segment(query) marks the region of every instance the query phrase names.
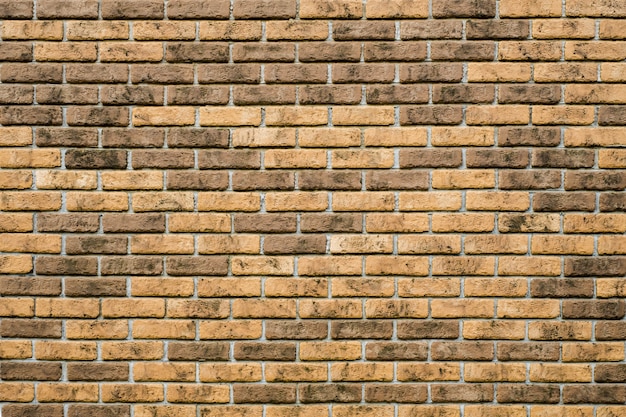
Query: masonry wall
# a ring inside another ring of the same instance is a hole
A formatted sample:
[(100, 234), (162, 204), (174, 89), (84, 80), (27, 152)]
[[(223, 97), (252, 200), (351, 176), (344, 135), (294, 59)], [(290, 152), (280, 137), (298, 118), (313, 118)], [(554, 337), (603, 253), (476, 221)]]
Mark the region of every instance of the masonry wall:
[(625, 308), (626, 284), (626, 1), (617, 0), (35, 0), (0, 0), (0, 253), (0, 400), (2, 417), (621, 417), (626, 416)]

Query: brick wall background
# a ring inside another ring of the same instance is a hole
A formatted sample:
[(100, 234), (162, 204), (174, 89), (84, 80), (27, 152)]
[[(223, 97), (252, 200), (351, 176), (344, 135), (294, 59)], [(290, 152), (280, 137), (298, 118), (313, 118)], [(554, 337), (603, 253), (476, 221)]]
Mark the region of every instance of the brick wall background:
[(0, 398), (3, 417), (456, 417), (626, 417), (625, 307), (626, 283), (626, 1), (613, 0), (0, 0), (1, 35), (0, 50)]

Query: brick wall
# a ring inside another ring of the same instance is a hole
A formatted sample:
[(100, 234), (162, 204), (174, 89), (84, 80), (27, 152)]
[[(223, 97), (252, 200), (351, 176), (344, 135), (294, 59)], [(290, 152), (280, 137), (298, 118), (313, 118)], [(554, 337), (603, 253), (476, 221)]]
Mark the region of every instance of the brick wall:
[(0, 318), (0, 403), (3, 417), (626, 417), (625, 307), (626, 277), (626, 1), (611, 0), (0, 0)]

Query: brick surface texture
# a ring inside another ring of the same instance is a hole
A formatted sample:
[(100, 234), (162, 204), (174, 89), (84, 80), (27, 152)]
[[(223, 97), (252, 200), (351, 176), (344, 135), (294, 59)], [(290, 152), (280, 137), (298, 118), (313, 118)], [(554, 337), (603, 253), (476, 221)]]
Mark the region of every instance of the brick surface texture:
[(626, 0), (0, 0), (0, 411), (4, 417), (622, 417), (626, 412)]

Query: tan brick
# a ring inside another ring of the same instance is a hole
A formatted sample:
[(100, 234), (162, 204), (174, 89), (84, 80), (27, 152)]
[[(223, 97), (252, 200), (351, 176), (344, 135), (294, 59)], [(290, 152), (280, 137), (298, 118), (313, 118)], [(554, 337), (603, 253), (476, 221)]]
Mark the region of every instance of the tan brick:
[(256, 235), (204, 235), (198, 237), (198, 252), (201, 254), (220, 254), (231, 253), (254, 254), (260, 253), (260, 236)]
[(35, 393), (34, 384), (30, 383), (18, 383), (4, 382), (0, 388), (0, 401), (25, 402), (29, 402), (33, 401), (35, 397)]
[(242, 128), (234, 130), (232, 137), (232, 144), (236, 147), (294, 147), (296, 143), (296, 130), (291, 128), (264, 129), (264, 128)]
[(428, 17), (428, 3), (424, 1), (396, 0), (389, 1), (379, 0), (374, 0), (369, 2), (368, 3), (366, 9), (366, 17), (371, 19), (392, 18), (424, 18)]
[(498, 273), (501, 275), (526, 275), (549, 276), (557, 276), (561, 274), (561, 261), (560, 257), (540, 256), (525, 257), (523, 256), (501, 256), (499, 260), (498, 269)]
[(129, 206), (128, 201), (128, 194), (121, 192), (68, 192), (66, 195), (66, 206), (68, 211), (127, 211)]
[(561, 383), (574, 382), (591, 382), (592, 374), (591, 366), (586, 364), (585, 365), (567, 364), (554, 364), (532, 363), (530, 366), (530, 372), (529, 377), (531, 382), (557, 382)]
[(267, 192), (265, 198), (265, 207), (268, 212), (289, 211), (325, 211), (328, 207), (328, 193), (324, 192), (292, 192), (288, 193), (284, 192)]
[(327, 364), (311, 364), (307, 363), (303, 364), (297, 363), (286, 364), (272, 363), (267, 363), (265, 369), (265, 377), (268, 382), (290, 382), (313, 381), (327, 381)]
[(452, 297), (460, 295), (460, 279), (456, 278), (402, 278), (398, 280), (398, 295), (401, 297), (422, 297), (427, 296), (440, 297)]
[(61, 236), (56, 235), (34, 234), (19, 234), (7, 233), (2, 235), (3, 239), (0, 242), (0, 251), (5, 252), (22, 252), (45, 253), (61, 253)]
[(592, 236), (562, 236), (540, 235), (532, 235), (531, 249), (533, 254), (570, 254), (589, 255), (593, 254), (594, 248), (594, 240)]
[(4, 340), (0, 342), (0, 358), (5, 359), (26, 359), (32, 357), (32, 342), (23, 340)]
[(34, 46), (34, 52), (35, 60), (40, 61), (88, 61), (95, 62), (97, 58), (97, 46), (95, 43), (81, 42), (37, 42)]
[(394, 124), (394, 108), (390, 106), (369, 106), (365, 107), (333, 107), (332, 119), (333, 125), (390, 125)]
[(399, 381), (460, 381), (460, 365), (457, 363), (436, 363), (403, 362), (398, 363), (397, 372), (397, 377)]
[(134, 126), (152, 126), (193, 125), (195, 121), (195, 109), (192, 107), (181, 107), (169, 106), (167, 107), (135, 107), (132, 112), (132, 122)]
[(300, 12), (299, 17), (304, 18), (361, 18), (363, 11), (363, 4), (357, 0), (333, 0), (329, 2), (328, 1), (310, 0), (303, 0), (300, 6)]
[(316, 276), (331, 275), (335, 276), (348, 275), (361, 275), (362, 271), (362, 258), (359, 256), (343, 256), (339, 257), (321, 256), (301, 256), (298, 260), (298, 274), (302, 276)]
[(96, 320), (92, 321), (86, 320), (67, 320), (65, 324), (66, 337), (69, 339), (126, 339), (129, 333), (128, 328), (128, 321), (124, 320)]
[(92, 384), (82, 383), (78, 384), (74, 383), (39, 383), (37, 387), (37, 400), (40, 402), (94, 402), (98, 401), (99, 394), (98, 389), (98, 384)]
[(204, 107), (199, 110), (199, 121), (201, 126), (259, 126), (261, 122), (261, 109), (256, 107)]
[(298, 131), (298, 144), (302, 147), (340, 147), (359, 146), (361, 143), (361, 131), (357, 128), (300, 128)]
[(503, 0), (500, 6), (500, 17), (513, 17), (517, 18), (524, 17), (560, 17), (562, 13), (562, 4), (557, 0), (550, 0), (546, 1), (532, 0), (524, 2), (518, 2), (511, 0)]
[(371, 275), (399, 275), (420, 276), (424, 276), (428, 275), (428, 258), (424, 256), (396, 256), (372, 255), (365, 258), (365, 273)]
[(563, 362), (585, 362), (608, 361), (624, 361), (624, 344), (617, 342), (593, 343), (577, 343), (571, 342), (569, 343), (564, 343), (562, 347), (562, 358)]
[(32, 39), (41, 40), (62, 40), (63, 36), (63, 22), (59, 21), (19, 21), (5, 20), (2, 24), (2, 36), (3, 40), (28, 40)]
[(403, 127), (399, 128), (391, 127), (373, 127), (364, 129), (364, 142), (365, 146), (425, 146), (427, 143), (427, 129), (420, 127)]
[(392, 211), (394, 207), (394, 194), (390, 192), (370, 192), (366, 193), (362, 192), (334, 192), (333, 194), (332, 207), (334, 211), (355, 211), (359, 210), (368, 211)]
[(465, 278), (464, 292), (467, 297), (495, 297), (499, 296), (512, 297), (522, 297), (526, 296), (528, 289), (527, 279), (523, 278)]
[(35, 344), (35, 358), (42, 360), (79, 360), (86, 361), (95, 360), (97, 357), (97, 349), (96, 342), (64, 342), (42, 341), (37, 341)]
[(328, 121), (328, 111), (326, 107), (314, 106), (279, 107), (278, 107), (272, 106), (265, 108), (265, 121), (268, 126), (307, 126), (326, 125)]
[[(67, 39), (70, 40), (127, 40), (129, 37), (129, 23), (125, 21), (66, 21)], [(61, 23), (59, 22), (50, 22), (53, 23)]]
[(199, 27), (199, 36), (201, 40), (225, 41), (226, 40), (260, 40), (262, 33), (262, 26), (261, 22), (249, 21), (201, 21)]
[(489, 318), (494, 316), (494, 304), (493, 300), (486, 299), (484, 300), (477, 299), (457, 300), (436, 299), (431, 301), (431, 315), (435, 318), (462, 318), (464, 317)]
[(33, 299), (25, 298), (8, 298), (4, 297), (6, 298), (0, 299), (0, 317), (33, 317), (35, 310), (35, 304)]
[(351, 363), (335, 363), (331, 364), (331, 377), (332, 381), (391, 381), (393, 377), (393, 363), (378, 362), (362, 363), (353, 362)]
[(399, 207), (401, 211), (455, 211), (461, 209), (462, 196), (461, 192), (445, 191), (439, 191), (435, 192), (399, 192)]
[(392, 150), (380, 149), (374, 150), (335, 150), (331, 151), (331, 162), (333, 168), (391, 168), (394, 163), (394, 156)]
[[(468, 82), (528, 82), (531, 78), (531, 65), (522, 63), (468, 63)], [(534, 64), (538, 65), (542, 64)]]
[(36, 185), (38, 189), (73, 189), (92, 190), (97, 188), (97, 173), (93, 172), (76, 171), (40, 170), (36, 170)]
[(301, 342), (300, 345), (299, 355), (300, 359), (305, 361), (336, 360), (353, 360), (361, 358), (361, 343), (357, 341), (336, 342)]
[(560, 125), (564, 124), (569, 125), (588, 125), (594, 123), (594, 107), (590, 106), (533, 106), (533, 110), (532, 123), (538, 125)]
[(466, 382), (501, 382), (505, 381), (518, 382), (522, 382), (526, 380), (526, 364), (522, 363), (467, 363), (464, 368), (464, 377)]
[(231, 267), (233, 275), (291, 275), (294, 271), (294, 265), (292, 257), (266, 256), (233, 256), (231, 259)]
[(160, 43), (144, 42), (121, 42), (109, 41), (100, 43), (100, 58), (102, 62), (160, 62), (163, 58), (163, 48)]
[(349, 299), (334, 299), (332, 300), (300, 300), (299, 307), (299, 313), (302, 318), (362, 318), (362, 304), (360, 301)]
[[(534, 80), (537, 82), (582, 82), (596, 81), (597, 77), (597, 65), (592, 63), (566, 62), (568, 63), (538, 63), (534, 64)], [(572, 84), (566, 87), (566, 96), (568, 89), (576, 89), (580, 87)]]
[(135, 235), (131, 237), (130, 244), (131, 253), (144, 254), (192, 254), (194, 250), (194, 240), (192, 236), (162, 235)]
[(260, 363), (203, 363), (199, 365), (199, 373), (200, 381), (205, 382), (251, 382), (260, 381), (262, 377), (262, 368)]
[(28, 255), (0, 255), (0, 273), (5, 274), (23, 274), (31, 272), (33, 268), (33, 261), (32, 256)]
[(464, 240), (464, 251), (468, 254), (479, 254), (502, 253), (525, 254), (528, 250), (528, 238), (524, 235), (511, 235), (481, 235), (477, 236), (473, 235), (467, 236)]
[(255, 320), (239, 320), (235, 321), (230, 321), (226, 322), (222, 321), (203, 321), (200, 323), (199, 332), (200, 339), (257, 339), (261, 337), (262, 331), (262, 325), (261, 321)]
[(163, 342), (158, 341), (150, 342), (102, 342), (101, 347), (103, 360), (154, 360), (161, 359), (164, 354), (164, 349)]
[(102, 401), (106, 403), (115, 402), (126, 402), (130, 403), (141, 402), (160, 402), (164, 400), (164, 386), (161, 384), (104, 384), (101, 389), (102, 393), (101, 394)]
[(133, 23), (133, 36), (135, 40), (191, 40), (195, 39), (196, 33), (194, 22), (178, 21), (155, 22), (149, 21), (138, 21)]
[(463, 337), (467, 339), (503, 339), (520, 340), (525, 337), (525, 323), (522, 321), (475, 321), (467, 320), (464, 322)]
[[(0, 167), (5, 168), (51, 168), (58, 167), (61, 165), (60, 150), (38, 149), (5, 149), (0, 156)], [(14, 142), (20, 139), (20, 133), (17, 133), (17, 137), (12, 141)], [(9, 134), (14, 132), (8, 131), (5, 133)], [(31, 136), (30, 131), (27, 136)]]
[(497, 301), (497, 316), (503, 318), (557, 318), (560, 314), (560, 304), (558, 300), (507, 300), (503, 299)]

